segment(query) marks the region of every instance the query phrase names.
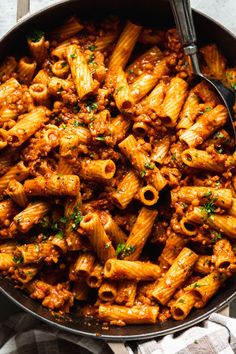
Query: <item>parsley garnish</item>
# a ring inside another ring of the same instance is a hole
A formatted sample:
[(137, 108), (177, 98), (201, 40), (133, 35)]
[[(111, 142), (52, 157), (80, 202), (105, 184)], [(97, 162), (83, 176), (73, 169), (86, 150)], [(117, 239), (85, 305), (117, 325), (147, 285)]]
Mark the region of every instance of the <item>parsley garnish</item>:
[(116, 255), (118, 255), (122, 253), (123, 253), (123, 252), (125, 248), (125, 244), (121, 243), (123, 244), (118, 244), (116, 250)]
[(66, 216), (64, 216), (60, 218), (59, 221), (64, 224), (66, 224), (68, 221), (68, 217)]
[(208, 105), (205, 109), (205, 112), (207, 112), (211, 111), (211, 107), (209, 106)]
[(81, 126), (85, 126), (85, 123), (81, 122), (77, 120), (73, 123), (74, 128), (75, 127)]
[(64, 129), (62, 130), (66, 129), (67, 125), (66, 127), (66, 124), (62, 124), (60, 127), (62, 128), (60, 129)]
[(94, 51), (96, 48), (96, 46), (94, 45), (90, 45), (88, 48), (89, 50)]
[(176, 160), (176, 153), (173, 153), (171, 157), (171, 160), (174, 161)]
[(135, 246), (130, 245), (126, 247), (126, 245), (122, 243), (123, 244), (118, 244), (117, 248), (116, 249), (116, 255), (122, 254), (122, 256), (127, 256), (135, 252)]
[(75, 230), (80, 223), (82, 221), (83, 217), (80, 210), (76, 209), (78, 208), (76, 207), (75, 206), (74, 211), (71, 215), (71, 219), (74, 221), (72, 225), (72, 230)]
[(106, 243), (105, 245), (105, 249), (108, 249), (110, 247), (110, 243)]
[(93, 54), (91, 54), (88, 60), (88, 64), (91, 64), (95, 58), (95, 55)]
[(232, 89), (236, 91), (236, 83), (232, 84), (231, 87), (234, 88)]
[(95, 138), (96, 140), (101, 141), (105, 141), (105, 137), (103, 136), (99, 136)]
[(95, 102), (87, 101), (86, 104), (86, 110), (90, 113), (95, 110), (97, 110), (98, 106), (99, 105)]
[(67, 66), (68, 65), (66, 61), (63, 61), (61, 64), (62, 69), (63, 68)]
[(184, 304), (185, 302), (185, 300), (184, 299), (180, 299), (179, 301), (178, 299), (178, 303), (180, 303)]
[(121, 86), (117, 88), (116, 93), (118, 93), (122, 90), (125, 89), (125, 86)]
[(223, 148), (221, 147), (215, 147), (215, 149), (218, 154), (222, 154), (223, 152)]
[(28, 37), (29, 40), (35, 43), (35, 42), (39, 42), (44, 35), (45, 33), (43, 31), (39, 30), (35, 30), (37, 29), (33, 30), (31, 34)]
[(202, 212), (203, 211), (206, 212), (208, 217), (213, 214), (215, 213), (215, 203), (214, 205), (215, 200), (210, 200), (205, 204), (201, 207)]
[(144, 178), (145, 174), (146, 176), (146, 171), (145, 170), (141, 170), (140, 173), (141, 178)]
[(210, 197), (212, 193), (213, 192), (209, 191), (207, 193), (206, 192), (204, 196), (206, 197)]
[(72, 54), (69, 56), (73, 59), (77, 58), (77, 55), (73, 53), (74, 54)]
[(60, 239), (63, 239), (64, 237), (64, 232), (62, 231), (60, 231), (54, 236)]
[(204, 284), (195, 283), (190, 286), (193, 288), (199, 288), (205, 286)]
[(218, 240), (222, 239), (222, 235), (223, 234), (219, 233), (214, 232), (214, 235), (213, 242), (217, 242)]
[(13, 260), (16, 264), (20, 264), (24, 263), (24, 260), (22, 255), (16, 256), (16, 254), (13, 258)]
[(152, 162), (148, 163), (145, 163), (144, 166), (146, 169), (153, 170), (155, 168), (155, 164)]

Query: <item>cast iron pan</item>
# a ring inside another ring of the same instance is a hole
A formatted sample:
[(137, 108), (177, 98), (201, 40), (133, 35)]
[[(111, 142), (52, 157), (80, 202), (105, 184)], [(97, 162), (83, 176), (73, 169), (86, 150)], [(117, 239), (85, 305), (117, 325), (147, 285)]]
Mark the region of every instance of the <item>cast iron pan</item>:
[[(51, 28), (57, 25), (70, 15), (75, 13), (80, 17), (97, 17), (113, 13), (130, 18), (134, 21), (151, 26), (152, 25), (158, 28), (167, 28), (173, 25), (173, 20), (168, 2), (164, 1), (150, 0), (141, 1), (133, 0), (119, 0), (115, 1), (107, 0), (69, 0), (49, 7), (37, 13), (22, 20), (10, 31), (6, 35), (0, 42), (0, 61), (6, 56), (15, 52), (18, 53), (24, 52), (26, 43), (25, 36), (35, 28), (47, 31)], [(207, 318), (212, 313), (220, 310), (236, 297), (236, 273), (209, 303), (204, 309), (194, 310), (184, 321), (179, 321), (169, 320), (162, 324), (152, 325), (129, 325), (125, 327), (112, 327), (108, 330), (103, 329), (101, 325), (93, 320), (80, 318), (73, 316), (64, 319), (60, 319), (54, 316), (37, 302), (31, 299), (25, 294), (14, 287), (8, 280), (0, 278), (0, 290), (14, 302), (26, 311), (44, 321), (61, 329), (80, 335), (104, 339), (108, 341), (141, 340), (161, 336), (185, 329), (194, 325)], [(213, 42), (219, 45), (219, 46), (232, 64), (236, 61), (236, 39), (234, 35), (221, 26), (204, 15), (194, 11), (194, 18), (198, 36), (199, 44)]]

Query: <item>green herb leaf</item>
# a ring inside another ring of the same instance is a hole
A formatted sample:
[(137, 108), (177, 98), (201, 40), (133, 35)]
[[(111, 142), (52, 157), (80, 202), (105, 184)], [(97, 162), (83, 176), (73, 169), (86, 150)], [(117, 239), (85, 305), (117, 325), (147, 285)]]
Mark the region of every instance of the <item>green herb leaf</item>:
[(13, 257), (13, 261), (17, 264), (21, 264), (24, 263), (24, 260), (22, 255), (16, 255)]
[(28, 37), (29, 40), (35, 43), (35, 42), (39, 42), (41, 39), (45, 34), (43, 31), (39, 30), (35, 30), (37, 29), (33, 30), (31, 34)]
[(204, 284), (200, 284), (196, 282), (197, 283), (195, 283), (191, 285), (189, 285), (193, 288), (199, 288), (205, 286)]
[(94, 139), (100, 141), (105, 141), (105, 137), (103, 136), (99, 136)]
[(88, 64), (90, 64), (94, 61), (95, 57), (95, 55), (93, 54), (91, 54), (88, 60)]
[(131, 246), (127, 246), (124, 251), (124, 254), (127, 256), (135, 252), (135, 248), (136, 250), (135, 246), (129, 245)]
[(144, 167), (149, 170), (153, 170), (155, 168), (155, 164), (152, 162), (148, 163), (146, 163), (145, 162)]
[(74, 211), (71, 215), (71, 219), (74, 221), (72, 225), (72, 230), (73, 230), (77, 229), (78, 225), (79, 225), (83, 218), (83, 217), (80, 210), (76, 208), (75, 206)]
[(86, 108), (87, 112), (91, 113), (93, 111), (97, 110), (98, 106), (99, 105), (95, 102), (87, 101), (86, 104)]
[(125, 244), (123, 243), (119, 244), (118, 243), (116, 250), (116, 255), (118, 255), (122, 253), (123, 253), (123, 252), (125, 248)]
[(205, 109), (205, 112), (207, 112), (211, 111), (212, 108), (209, 106), (208, 105)]
[(213, 241), (215, 243), (221, 239), (222, 239), (222, 234), (220, 233), (214, 232), (214, 236)]
[(171, 160), (174, 161), (176, 160), (176, 153), (173, 153), (171, 157)]
[(69, 56), (73, 59), (77, 58), (77, 55), (73, 53), (74, 54), (72, 54)]
[(184, 299), (180, 299), (179, 298), (178, 303), (180, 303), (184, 304), (185, 302), (185, 300)]
[(146, 174), (146, 170), (141, 170), (140, 173), (141, 178), (145, 178), (144, 177)]
[(236, 91), (236, 83), (232, 84), (231, 87), (234, 88), (232, 89)]
[(215, 200), (209, 200), (209, 202), (208, 202), (201, 207), (201, 210), (205, 212), (206, 212), (208, 217), (213, 214), (215, 213), (215, 203), (214, 205)]
[(105, 245), (105, 249), (108, 249), (110, 247), (110, 243), (106, 243)]
[(125, 86), (121, 86), (117, 88), (116, 93), (118, 93), (122, 90), (126, 88)]
[(65, 130), (67, 126), (65, 125), (67, 124), (63, 124), (59, 127), (64, 130)]
[(68, 221), (68, 217), (66, 216), (64, 216), (60, 218), (59, 221), (64, 224), (66, 224)]
[(68, 65), (66, 61), (64, 61), (61, 63), (61, 67), (64, 68)]
[(88, 50), (95, 51), (96, 47), (95, 45), (91, 45), (87, 48), (90, 49)]
[(60, 239), (63, 239), (64, 237), (64, 232), (62, 231), (60, 231), (54, 236)]
[(207, 191), (209, 192), (205, 193), (204, 197), (209, 197), (213, 194), (212, 193), (211, 191)]
[(73, 124), (74, 127), (83, 126), (84, 128), (85, 124), (84, 122), (79, 122), (81, 121), (76, 120)]

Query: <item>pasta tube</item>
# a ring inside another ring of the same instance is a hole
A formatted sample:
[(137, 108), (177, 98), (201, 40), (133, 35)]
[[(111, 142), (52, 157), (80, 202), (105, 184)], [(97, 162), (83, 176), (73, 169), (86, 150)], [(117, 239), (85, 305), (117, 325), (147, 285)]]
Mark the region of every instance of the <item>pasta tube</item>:
[(81, 100), (85, 98), (90, 94), (94, 92), (95, 86), (93, 79), (85, 58), (81, 51), (77, 45), (71, 45), (67, 47), (66, 52), (67, 60), (69, 64), (71, 71), (72, 77), (75, 84), (78, 95), (80, 99)]
[(116, 105), (121, 112), (125, 111), (131, 108), (132, 108), (133, 104), (134, 104), (134, 100), (131, 94), (129, 86), (124, 72), (122, 68), (120, 66), (117, 70), (117, 75), (115, 89), (114, 93), (114, 97), (116, 104)]
[(128, 21), (121, 35), (120, 36), (110, 59), (109, 65), (109, 69), (120, 66), (120, 67), (124, 68), (125, 67), (127, 63), (141, 31), (142, 27), (134, 24)]
[(145, 177), (150, 184), (151, 184), (159, 191), (164, 188), (167, 182), (157, 167), (152, 163), (148, 157), (144, 152), (133, 135), (130, 135), (125, 139), (118, 145), (120, 149), (126, 156), (130, 161), (133, 166), (139, 171), (141, 178)]
[(86, 159), (88, 160), (82, 160), (81, 162), (81, 166), (80, 175), (84, 178), (90, 180), (97, 180), (95, 179), (107, 180), (111, 179), (114, 175), (116, 170), (116, 166), (114, 162), (110, 159), (106, 160), (92, 160)]
[(180, 288), (184, 283), (188, 277), (191, 270), (198, 257), (197, 254), (190, 250), (189, 248), (185, 247), (179, 254), (175, 261), (161, 280), (157, 282), (155, 286), (149, 291), (149, 295), (156, 299), (164, 306), (170, 299), (176, 290)]
[(98, 295), (101, 300), (104, 301), (114, 302), (115, 299), (117, 294), (117, 286), (115, 282), (110, 280), (104, 280), (100, 287), (98, 291)]
[(120, 325), (127, 324), (149, 324), (157, 322), (157, 318), (159, 311), (159, 306), (145, 306), (147, 305), (129, 307), (114, 305), (109, 305), (101, 304), (99, 308), (98, 318), (103, 321), (108, 321), (112, 324), (122, 324)]
[(115, 251), (105, 231), (101, 222), (101, 221), (96, 213), (88, 213), (83, 219), (80, 224), (80, 226), (86, 233), (96, 253), (101, 261), (104, 262), (108, 259), (110, 258), (114, 258), (115, 256)]
[(80, 189), (80, 181), (78, 175), (66, 175), (62, 176), (54, 174), (56, 175), (51, 175), (46, 179), (40, 176), (30, 180), (26, 180), (24, 184), (24, 189), (26, 194), (32, 196), (62, 196), (66, 195), (69, 196), (78, 196)]
[(117, 190), (113, 193), (112, 192), (112, 197), (114, 201), (118, 208), (123, 209), (125, 209), (127, 206), (132, 200), (136, 194), (140, 185), (140, 180), (137, 175), (133, 170), (130, 170), (121, 181), (117, 186)]
[(187, 166), (192, 167), (198, 169), (211, 171), (218, 172), (222, 173), (225, 169), (225, 166), (222, 164), (220, 164), (212, 158), (212, 155), (211, 155), (207, 152), (203, 150), (199, 150), (191, 148), (192, 149), (187, 149), (182, 152), (181, 156), (182, 160)]
[(157, 216), (158, 212), (157, 210), (152, 210), (145, 207), (143, 207), (140, 212), (128, 238), (125, 245), (126, 249), (126, 250), (131, 249), (129, 253), (123, 257), (127, 260), (135, 260), (139, 259), (139, 257), (147, 240), (149, 235), (150, 235), (154, 222)]
[(20, 162), (10, 168), (4, 175), (0, 177), (0, 193), (2, 193), (6, 188), (11, 180), (14, 179), (20, 182), (24, 180), (28, 177), (29, 173), (29, 168), (24, 165), (23, 161)]
[(152, 263), (136, 261), (130, 261), (113, 259), (109, 259), (105, 264), (104, 270), (104, 274), (105, 278), (108, 278), (116, 280), (123, 279), (127, 279), (135, 281), (139, 281), (154, 280), (158, 279), (161, 275), (161, 270), (159, 266)]

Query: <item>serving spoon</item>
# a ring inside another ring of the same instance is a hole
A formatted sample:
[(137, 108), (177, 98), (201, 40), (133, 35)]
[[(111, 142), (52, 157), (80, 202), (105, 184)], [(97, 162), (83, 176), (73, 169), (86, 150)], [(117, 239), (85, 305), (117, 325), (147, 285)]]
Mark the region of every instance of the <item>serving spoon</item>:
[(206, 76), (202, 73), (199, 65), (198, 54), (198, 49), (196, 44), (197, 40), (195, 28), (193, 20), (191, 7), (190, 0), (169, 0), (170, 2), (176, 25), (184, 51), (184, 52), (188, 57), (190, 61), (191, 65), (192, 73), (201, 78), (207, 81), (217, 92), (224, 104), (228, 111), (229, 120), (230, 124), (230, 129), (234, 136), (234, 140), (236, 144), (236, 131), (234, 123), (233, 114), (234, 116), (233, 107), (235, 100), (235, 95), (233, 91), (226, 87), (218, 80), (210, 78)]

